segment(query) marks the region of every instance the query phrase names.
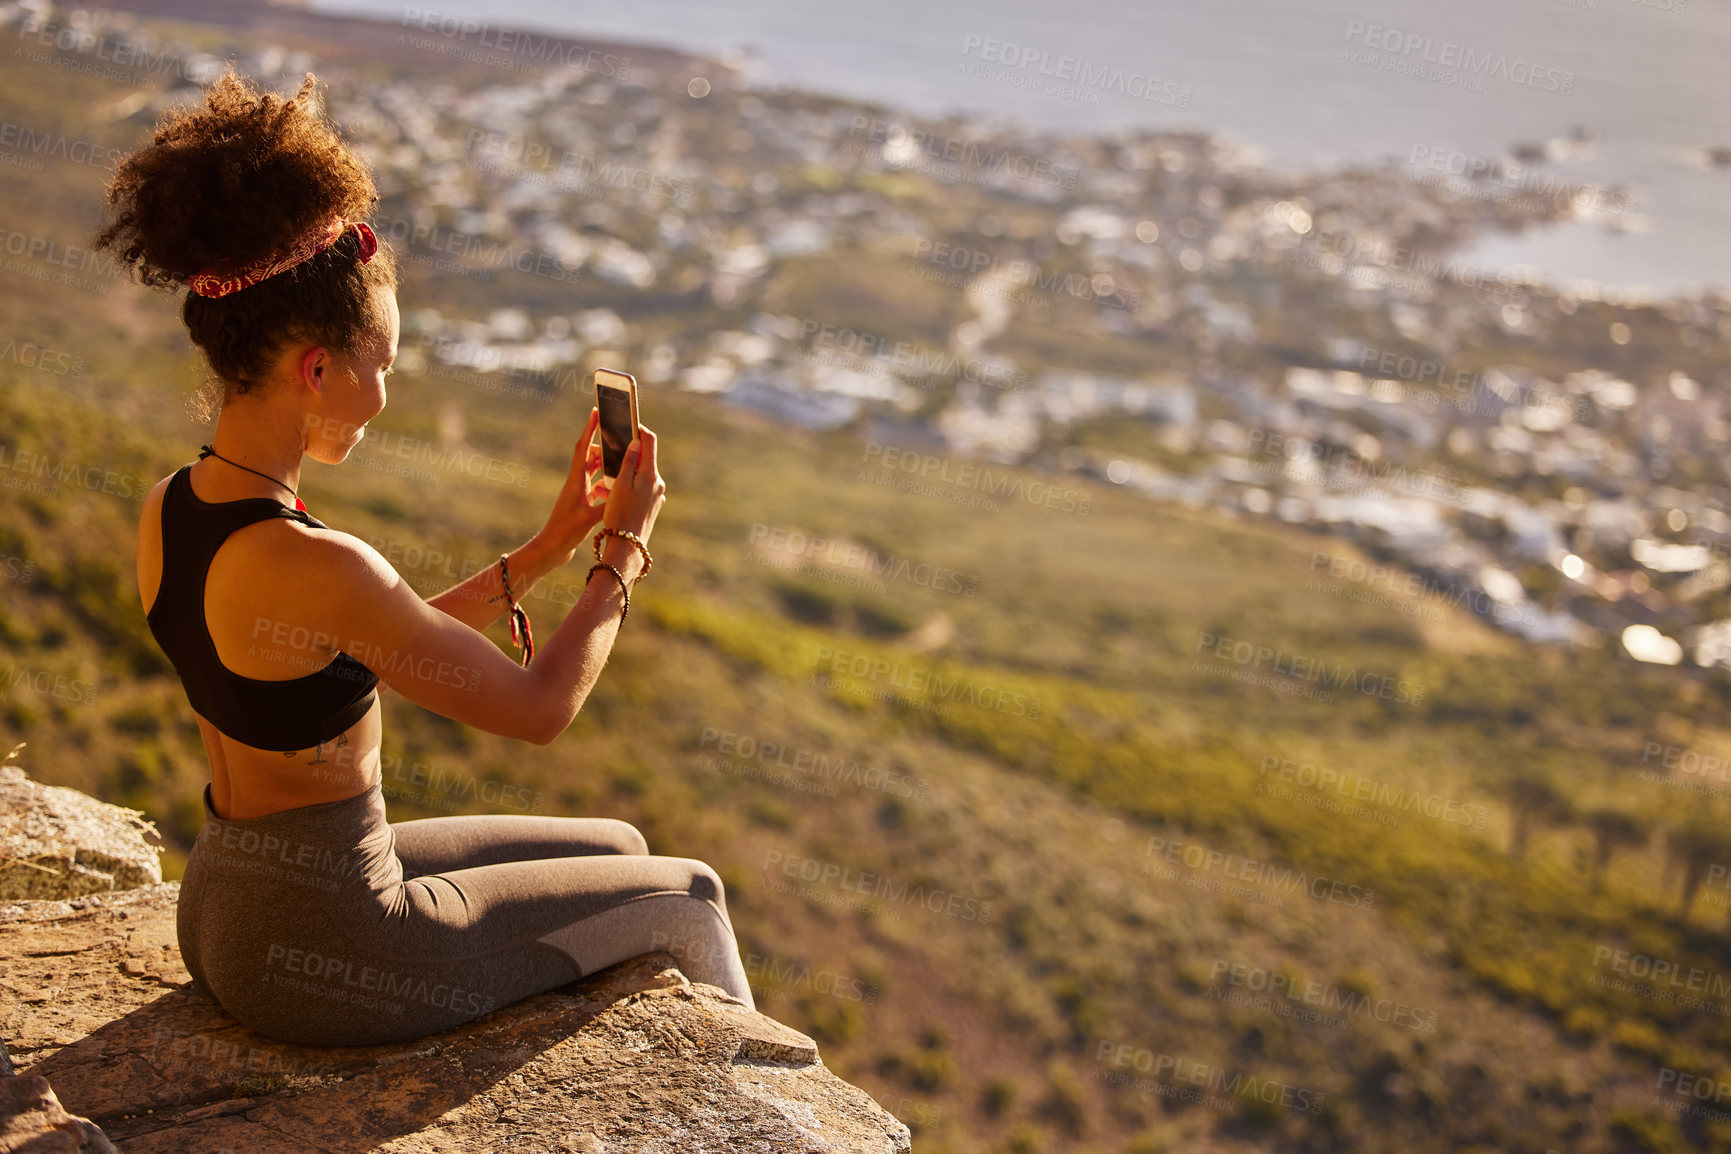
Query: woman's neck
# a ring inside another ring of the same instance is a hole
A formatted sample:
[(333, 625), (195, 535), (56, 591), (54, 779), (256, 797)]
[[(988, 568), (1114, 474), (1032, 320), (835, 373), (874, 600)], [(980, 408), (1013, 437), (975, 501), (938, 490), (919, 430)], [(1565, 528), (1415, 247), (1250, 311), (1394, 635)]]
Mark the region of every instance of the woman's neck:
[[(216, 454), (227, 460), (206, 471), (214, 476), (220, 470), (223, 488), (238, 492), (266, 492), (279, 499), (292, 500), (293, 491), (298, 490), (304, 444), (296, 417), (263, 404), (237, 400), (226, 405), (220, 414), (210, 443)], [(245, 470), (256, 470), (259, 476)], [(281, 484), (272, 484), (267, 477)]]

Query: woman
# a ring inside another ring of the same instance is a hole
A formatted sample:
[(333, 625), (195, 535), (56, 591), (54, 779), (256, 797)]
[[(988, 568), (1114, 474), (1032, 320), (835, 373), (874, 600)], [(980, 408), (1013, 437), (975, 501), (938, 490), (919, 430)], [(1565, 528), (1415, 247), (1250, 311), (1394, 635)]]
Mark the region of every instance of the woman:
[[(296, 495), (303, 454), (332, 465), (344, 460), (383, 406), (398, 337), (395, 260), (361, 220), (377, 200), (369, 170), (322, 116), (311, 74), (292, 100), (258, 92), (230, 70), (207, 89), (204, 106), (167, 114), (150, 145), (124, 158), (106, 193), (111, 216), (98, 239), (154, 286), (189, 288), (182, 316), (224, 391), (212, 446), (150, 491), (139, 526), (138, 582), (151, 629), (182, 678), (210, 759), (206, 817), (181, 883), (177, 935), (191, 975), (243, 1024), (284, 1041), (361, 1045), (429, 1034), (655, 948), (673, 952), (686, 974), (753, 1005), (717, 875), (701, 861), (649, 855), (642, 834), (622, 820), (463, 815), (387, 824), (381, 793), (379, 680), (426, 709), (494, 733), (547, 744), (565, 730), (595, 684), (650, 557), (647, 544), (664, 499), (653, 432), (644, 427), (613, 484), (599, 478), (593, 411), (545, 528), (498, 563), (440, 595), (423, 601), (370, 546), (311, 517)], [(603, 548), (577, 605), (537, 649), (517, 605), (541, 576), (568, 562), (598, 524)], [(526, 650), (520, 666), (479, 632), (509, 610)]]

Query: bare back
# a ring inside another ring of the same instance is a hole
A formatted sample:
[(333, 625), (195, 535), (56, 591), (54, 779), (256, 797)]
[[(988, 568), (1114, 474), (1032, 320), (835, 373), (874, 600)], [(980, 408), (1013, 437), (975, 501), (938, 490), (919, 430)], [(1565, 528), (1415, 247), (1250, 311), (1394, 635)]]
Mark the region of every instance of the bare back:
[[(211, 556), (201, 610), (218, 659), (231, 674), (265, 683), (302, 678), (326, 668), (341, 654), (364, 667), (382, 690), (389, 688), (434, 713), (491, 733), (546, 745), (564, 731), (597, 678), (617, 628), (617, 595), (588, 594), (538, 651), (532, 669), (509, 658), (479, 630), (499, 617), (498, 570), (483, 571), (430, 602), (416, 593), (375, 549), (351, 534), (274, 516), (238, 527), (223, 538)], [(250, 746), (228, 736), (195, 710), (211, 766), (213, 803), (220, 817), (240, 819), (355, 797), (378, 781), (382, 712), (376, 697), (356, 721), (318, 746), (281, 752)], [(145, 503), (139, 527), (138, 572), (141, 600), (147, 615), (160, 594), (163, 570), (162, 509), (172, 476), (155, 485)], [(187, 471), (193, 498), (208, 504), (258, 497), (259, 491), (205, 469), (201, 460)], [(554, 564), (568, 560), (573, 550), (558, 546)], [(658, 501), (660, 480), (650, 471), (651, 496)], [(615, 564), (633, 564), (616, 553)]]
[[(293, 556), (306, 548), (308, 536), (332, 534), (277, 517), (238, 529), (221, 545), (209, 569), (204, 598), (205, 622), (222, 665), (236, 674), (266, 682), (303, 676), (336, 657), (337, 646), (295, 647), (272, 640), (294, 632), (292, 626), (316, 620), (318, 607), (296, 603), (305, 595), (305, 583), (282, 578), (293, 571)], [(361, 719), (329, 743), (287, 753), (250, 747), (222, 734), (209, 720), (195, 713), (209, 760), (213, 806), (224, 818), (241, 819), (352, 797), (368, 789), (378, 778), (382, 712), (377, 700)], [(143, 507), (138, 536), (138, 578), (142, 605), (148, 615), (158, 593), (162, 574), (161, 508), (168, 477), (154, 486)], [(204, 501), (221, 502), (257, 495), (222, 483), (193, 465), (190, 476), (195, 495)], [(280, 621), (291, 629), (273, 628)]]

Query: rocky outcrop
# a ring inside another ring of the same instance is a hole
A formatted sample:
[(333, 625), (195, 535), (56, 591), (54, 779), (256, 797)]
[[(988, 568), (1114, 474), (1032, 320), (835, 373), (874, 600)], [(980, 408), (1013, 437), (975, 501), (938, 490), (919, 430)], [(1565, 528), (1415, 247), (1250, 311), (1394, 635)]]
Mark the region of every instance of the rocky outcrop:
[(174, 924), (178, 885), (161, 883), (153, 830), (139, 815), (68, 790), (32, 784), (15, 766), (0, 766), (0, 899), (34, 898), (0, 905), (0, 1036), (19, 1072), (0, 1071), (0, 1154), (115, 1150), (144, 1154), (220, 1151), (226, 1154), (359, 1154), (364, 1151), (625, 1154), (894, 1152), (910, 1150), (909, 1130), (866, 1095), (827, 1070), (812, 1039), (747, 1008), (716, 987), (690, 983), (667, 954), (646, 955), (444, 1033), (397, 1045), (349, 1048), (296, 1047), (253, 1034), (192, 985), (179, 954)]
[(88, 1120), (67, 1114), (44, 1077), (28, 1075), (0, 1077), (0, 1154), (112, 1154), (116, 1149), (99, 1128)]
[(17, 903), (0, 909), (0, 1033), (23, 1075), (45, 1075), (67, 1110), (90, 1117), (127, 1154), (227, 1151), (233, 1154), (330, 1154), (511, 1151), (515, 1154), (818, 1154), (910, 1151), (910, 1132), (869, 1097), (826, 1069), (811, 1039), (739, 1004), (715, 987), (688, 982), (667, 954), (646, 955), (442, 1034), (388, 1047), (324, 1048), (287, 1045), (251, 1033), (191, 985), (175, 944), (174, 909), (178, 886), (162, 884), (70, 901)]
[(138, 811), (110, 805), (68, 788), (45, 786), (32, 782), (18, 766), (0, 764), (0, 900), (70, 899), (90, 894), (124, 890), (161, 881), (160, 838)]

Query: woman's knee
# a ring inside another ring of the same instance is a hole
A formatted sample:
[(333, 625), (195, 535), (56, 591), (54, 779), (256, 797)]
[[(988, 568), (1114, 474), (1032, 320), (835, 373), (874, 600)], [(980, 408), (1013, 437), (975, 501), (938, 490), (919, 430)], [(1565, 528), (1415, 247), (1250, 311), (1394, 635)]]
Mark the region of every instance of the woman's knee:
[(633, 824), (620, 819), (596, 819), (605, 823), (603, 827), (605, 840), (613, 847), (615, 852), (625, 855), (647, 855), (649, 851), (645, 837)]
[(724, 922), (730, 926), (727, 909), (724, 883), (715, 869), (701, 859), (678, 859), (689, 872), (687, 891), (691, 896), (710, 902), (722, 916)]

